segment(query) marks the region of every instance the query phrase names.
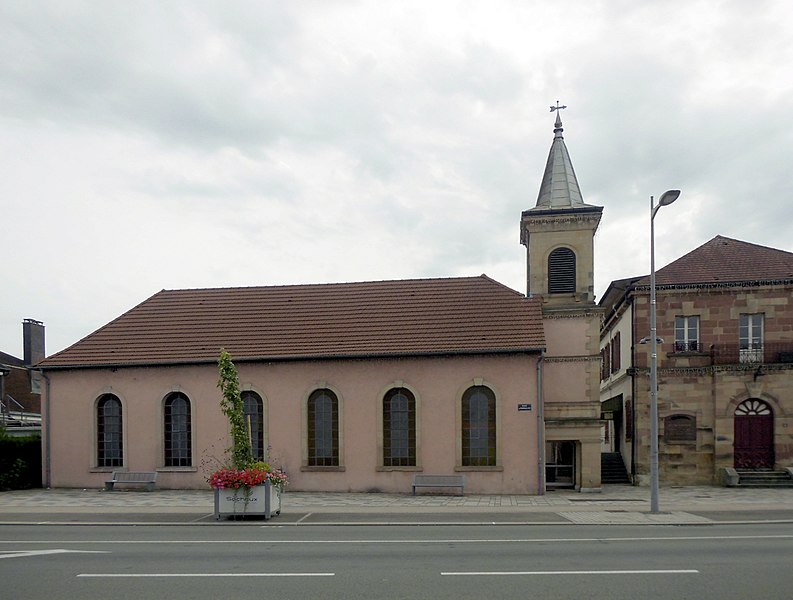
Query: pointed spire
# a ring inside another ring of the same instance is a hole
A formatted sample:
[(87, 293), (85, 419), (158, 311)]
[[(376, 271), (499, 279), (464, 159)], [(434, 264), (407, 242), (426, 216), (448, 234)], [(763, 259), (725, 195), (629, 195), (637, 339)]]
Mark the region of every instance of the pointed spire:
[(535, 209), (545, 210), (570, 209), (588, 206), (584, 203), (570, 157), (563, 138), (563, 129), (560, 112), (567, 107), (557, 102), (556, 106), (551, 106), (551, 112), (557, 112), (554, 127), (554, 137), (549, 154)]

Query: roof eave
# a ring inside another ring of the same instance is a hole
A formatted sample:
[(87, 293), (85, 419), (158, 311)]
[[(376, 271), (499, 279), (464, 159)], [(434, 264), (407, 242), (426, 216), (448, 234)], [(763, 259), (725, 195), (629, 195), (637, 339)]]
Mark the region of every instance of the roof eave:
[[(417, 358), (430, 358), (460, 356), (478, 356), (516, 354), (540, 354), (547, 348), (531, 346), (531, 347), (459, 350), (453, 351), (434, 351), (391, 353), (362, 353), (315, 355), (285, 355), (269, 356), (233, 357), (234, 363), (281, 362), (300, 362), (358, 360), (371, 360)], [(47, 371), (55, 371), (97, 369), (148, 368), (161, 367), (196, 366), (211, 364), (217, 364), (218, 359), (189, 359), (169, 361), (129, 362), (113, 362), (90, 364), (40, 365), (36, 370)]]
[[(754, 280), (712, 281), (702, 282), (660, 283), (656, 282), (656, 289), (674, 289), (697, 288), (720, 287), (751, 287), (783, 285), (793, 285), (793, 279), (756, 279)], [(650, 283), (636, 283), (629, 288), (637, 291), (645, 291), (650, 289)]]

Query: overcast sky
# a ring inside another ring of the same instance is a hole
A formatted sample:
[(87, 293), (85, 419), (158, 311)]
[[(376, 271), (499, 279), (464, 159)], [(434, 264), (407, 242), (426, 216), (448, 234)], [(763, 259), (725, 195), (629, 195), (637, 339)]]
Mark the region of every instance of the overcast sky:
[(0, 4), (0, 244), (3, 274), (0, 301), (0, 350), (21, 357), (23, 318), (45, 321), (48, 353), (60, 351), (162, 289), (486, 275), (525, 293), (525, 251), (519, 241), (520, 212), (534, 206), (553, 133), (552, 103), (562, 101), (565, 137), (586, 203), (605, 207), (596, 242), (596, 294), (600, 297), (611, 280), (649, 273), (649, 197), (677, 187), (683, 195), (656, 217), (656, 258), (659, 268), (719, 234), (793, 252), (793, 1), (680, 1), (337, 1), (269, 2), (5, 0)]

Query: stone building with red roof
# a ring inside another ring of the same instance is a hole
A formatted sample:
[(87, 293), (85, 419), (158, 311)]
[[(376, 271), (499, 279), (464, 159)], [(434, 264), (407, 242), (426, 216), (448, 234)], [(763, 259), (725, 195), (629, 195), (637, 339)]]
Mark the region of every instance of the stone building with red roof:
[[(791, 477), (785, 469), (793, 466), (793, 253), (718, 236), (657, 271), (656, 288), (658, 351), (659, 468), (661, 484), (683, 485), (721, 483), (725, 477), (751, 479), (759, 472), (770, 481), (775, 470), (783, 480)], [(619, 453), (636, 483), (648, 482), (650, 441), (649, 388), (650, 345), (639, 342), (650, 334), (649, 276), (613, 281), (599, 303), (605, 311), (601, 340), (602, 357), (601, 396), (608, 451)]]

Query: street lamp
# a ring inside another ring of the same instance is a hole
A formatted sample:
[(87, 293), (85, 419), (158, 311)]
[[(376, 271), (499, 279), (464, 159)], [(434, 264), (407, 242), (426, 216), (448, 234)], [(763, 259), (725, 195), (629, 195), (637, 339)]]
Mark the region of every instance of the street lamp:
[(680, 190), (670, 190), (663, 193), (656, 206), (654, 203), (654, 197), (650, 196), (650, 261), (651, 271), (650, 294), (650, 339), (651, 345), (650, 402), (651, 423), (650, 432), (651, 440), (650, 463), (651, 489), (651, 513), (659, 513), (659, 497), (658, 417), (657, 393), (658, 389), (657, 380), (657, 346), (658, 340), (656, 322), (656, 291), (654, 249), (654, 219), (659, 209), (672, 203), (680, 196)]

